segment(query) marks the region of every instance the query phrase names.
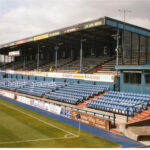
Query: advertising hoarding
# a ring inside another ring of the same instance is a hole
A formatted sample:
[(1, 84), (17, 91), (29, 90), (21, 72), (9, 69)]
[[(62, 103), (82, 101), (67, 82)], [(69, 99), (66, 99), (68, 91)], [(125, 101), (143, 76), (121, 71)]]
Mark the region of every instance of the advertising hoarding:
[(61, 108), (61, 110), (60, 115), (71, 119), (72, 117), (72, 110), (64, 108)]
[(48, 38), (48, 34), (44, 34), (42, 35), (41, 35), (34, 37), (34, 41), (40, 40)]
[(90, 125), (93, 126), (107, 130), (111, 129), (110, 128), (110, 121), (108, 120), (97, 117), (83, 113), (80, 112), (80, 113), (81, 118), (79, 119), (76, 118), (77, 114), (79, 114), (79, 112), (78, 112), (74, 110), (72, 110), (72, 119), (77, 120), (79, 121)]
[(18, 50), (19, 51), (15, 51), (9, 52), (9, 56), (20, 56), (20, 51)]
[(60, 115), (61, 109), (61, 107), (51, 104), (49, 104), (49, 111), (56, 114)]
[(13, 93), (12, 93), (5, 91), (1, 91), (0, 94), (6, 97), (13, 99), (15, 98), (15, 94)]
[(19, 40), (21, 41), (17, 41), (16, 44), (17, 45), (21, 44), (26, 43), (26, 40)]

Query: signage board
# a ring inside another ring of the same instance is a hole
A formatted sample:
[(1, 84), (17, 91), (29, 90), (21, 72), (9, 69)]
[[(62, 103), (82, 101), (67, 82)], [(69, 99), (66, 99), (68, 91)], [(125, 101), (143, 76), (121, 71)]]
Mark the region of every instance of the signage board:
[(9, 46), (14, 46), (16, 44), (14, 43), (9, 43)]
[(67, 33), (74, 32), (80, 29), (81, 28), (76, 27), (72, 27), (74, 28), (71, 28), (64, 30), (64, 33)]
[(49, 72), (48, 74), (47, 72), (47, 77), (52, 77), (59, 78), (63, 78), (63, 73), (55, 73)]
[(6, 91), (2, 91), (1, 94), (6, 97), (13, 99), (15, 98), (15, 94), (13, 93), (8, 92)]
[(71, 109), (61, 108), (61, 110), (60, 115), (71, 119), (72, 117), (72, 110)]
[(97, 22), (92, 22), (84, 25), (83, 28), (86, 29), (94, 27), (99, 26), (103, 24), (102, 21), (95, 21)]
[(48, 34), (44, 34), (42, 35), (41, 35), (34, 37), (34, 41), (40, 40), (48, 38)]
[(85, 77), (85, 75), (83, 74), (73, 74), (73, 79), (84, 79)]
[(49, 109), (48, 110), (53, 113), (60, 115), (61, 109), (61, 107), (51, 104), (49, 104)]
[(88, 74), (74, 74), (64, 73), (48, 72), (32, 71), (18, 71), (10, 70), (6, 70), (6, 73), (9, 74), (19, 74), (33, 76), (40, 76), (54, 78), (61, 78), (76, 79), (80, 79), (89, 81), (93, 81), (106, 82), (111, 83), (115, 82), (116, 78), (116, 75), (112, 74), (102, 74), (98, 75)]
[(15, 51), (9, 52), (9, 56), (20, 56), (20, 51), (18, 50), (19, 51)]
[(98, 75), (86, 74), (85, 76), (85, 80), (91, 81), (95, 81), (106, 82), (114, 82), (115, 78), (115, 75), (111, 75), (105, 74)]
[(77, 120), (79, 121), (90, 125), (93, 126), (107, 130), (111, 129), (110, 128), (110, 121), (108, 120), (97, 117), (83, 113), (80, 112), (80, 113), (81, 118), (79, 119), (76, 118), (76, 115), (79, 114), (79, 112), (77, 111), (72, 110), (72, 119)]
[(30, 38), (26, 39), (26, 42), (29, 42), (33, 41), (33, 38)]
[(54, 32), (49, 33), (48, 37), (52, 37), (55, 36), (60, 35), (60, 32), (58, 31)]
[(21, 44), (26, 43), (26, 40), (19, 40), (21, 41), (17, 41), (16, 44), (17, 45)]

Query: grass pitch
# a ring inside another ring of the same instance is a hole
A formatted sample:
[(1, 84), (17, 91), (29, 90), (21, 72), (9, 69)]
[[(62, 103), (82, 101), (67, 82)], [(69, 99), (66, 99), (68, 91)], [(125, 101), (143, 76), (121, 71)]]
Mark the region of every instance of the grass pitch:
[(120, 147), (120, 145), (114, 143), (86, 132), (82, 131), (80, 132), (80, 136), (78, 136), (78, 129), (66, 124), (60, 122), (45, 116), (39, 114), (28, 110), (18, 106), (14, 104), (9, 103), (3, 100), (0, 100), (0, 147), (2, 148), (6, 147), (25, 148), (37, 148), (35, 147), (42, 148), (89, 148), (107, 148)]

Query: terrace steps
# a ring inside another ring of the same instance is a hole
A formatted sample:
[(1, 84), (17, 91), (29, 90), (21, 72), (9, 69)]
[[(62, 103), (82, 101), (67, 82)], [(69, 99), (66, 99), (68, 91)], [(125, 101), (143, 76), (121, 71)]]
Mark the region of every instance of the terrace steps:
[(116, 128), (112, 128), (111, 130), (110, 128), (110, 132), (112, 132), (116, 134), (122, 135), (122, 132), (118, 131), (120, 130)]
[(87, 106), (86, 105), (88, 101), (90, 102), (94, 100), (92, 99), (96, 99), (104, 95), (102, 94), (98, 94), (100, 95), (94, 96), (94, 97), (89, 99), (89, 100), (84, 101), (84, 102), (77, 105), (76, 107), (80, 109), (86, 108)]
[(150, 116), (150, 107), (148, 110), (144, 111), (140, 114), (139, 114), (136, 116), (130, 119), (129, 122), (130, 123), (136, 122), (146, 118)]

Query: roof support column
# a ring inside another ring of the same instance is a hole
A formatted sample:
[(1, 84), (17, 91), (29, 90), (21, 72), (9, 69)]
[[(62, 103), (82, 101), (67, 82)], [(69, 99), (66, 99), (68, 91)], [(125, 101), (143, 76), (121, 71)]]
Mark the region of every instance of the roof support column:
[(38, 43), (37, 55), (37, 69), (38, 71), (40, 61), (39, 56), (39, 45)]
[(83, 56), (82, 57), (83, 53), (83, 45), (82, 41), (83, 43), (82, 38), (81, 36), (80, 49), (80, 73), (82, 73), (82, 58)]
[(4, 71), (6, 69), (5, 62), (5, 53), (4, 56)]
[[(119, 49), (119, 37), (120, 39), (119, 34), (119, 28), (117, 29), (117, 33), (116, 46), (116, 65), (118, 68), (119, 62), (119, 55), (118, 57)], [(118, 78), (118, 69), (116, 69), (116, 72)]]
[(57, 53), (59, 48), (56, 43), (55, 50), (55, 70), (57, 73), (57, 64), (58, 64), (57, 60), (57, 56), (58, 54)]
[(121, 51), (121, 59), (122, 57), (121, 62), (123, 66), (124, 64), (124, 57), (123, 59), (124, 55), (123, 56), (124, 48), (124, 30), (122, 30), (122, 44), (121, 48), (122, 46)]

